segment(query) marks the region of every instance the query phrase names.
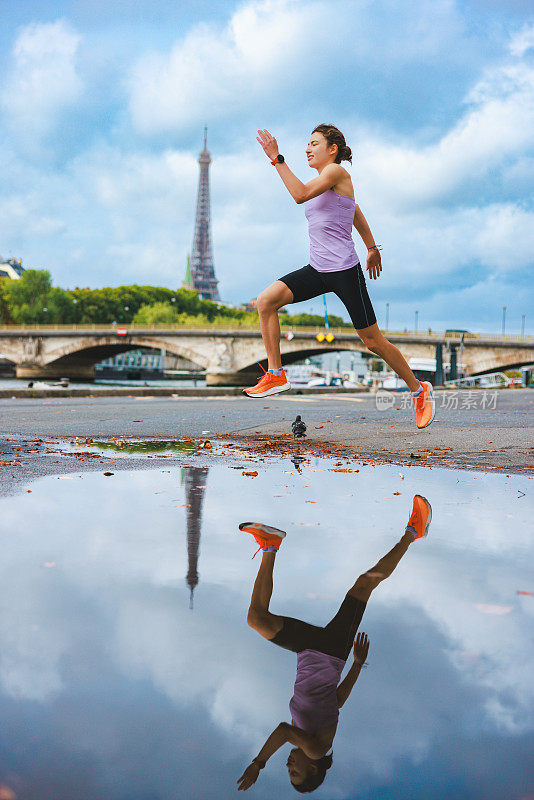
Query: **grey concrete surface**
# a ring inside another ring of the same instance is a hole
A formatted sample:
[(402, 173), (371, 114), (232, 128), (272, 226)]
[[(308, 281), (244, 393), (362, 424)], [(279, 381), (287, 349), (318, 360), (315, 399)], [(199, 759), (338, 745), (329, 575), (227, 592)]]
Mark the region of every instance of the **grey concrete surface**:
[(534, 461), (534, 389), (513, 389), (487, 393), (485, 402), (496, 407), (482, 408), (482, 392), (455, 392), (459, 408), (449, 408), (453, 393), (436, 392), (437, 412), (435, 421), (423, 431), (415, 427), (410, 410), (403, 409), (403, 393), (395, 394), (395, 407), (380, 411), (374, 395), (283, 395), (257, 400), (240, 397), (189, 398), (147, 397), (64, 398), (0, 400), (0, 462), (5, 461), (0, 480), (16, 447), (33, 449), (24, 442), (33, 439), (68, 439), (73, 437), (212, 438), (221, 437), (250, 446), (272, 438), (272, 449), (290, 444), (291, 423), (299, 413), (307, 425), (307, 436), (301, 447), (310, 451), (315, 447), (322, 451), (330, 444), (335, 448), (350, 448), (352, 457), (377, 458), (398, 463), (419, 457), (421, 463), (474, 465), (483, 468), (530, 471)]

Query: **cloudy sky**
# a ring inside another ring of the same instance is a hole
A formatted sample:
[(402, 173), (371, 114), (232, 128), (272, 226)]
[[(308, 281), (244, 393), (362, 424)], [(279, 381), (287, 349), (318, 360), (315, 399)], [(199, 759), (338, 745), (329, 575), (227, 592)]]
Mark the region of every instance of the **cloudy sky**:
[[(234, 304), (248, 299), (281, 275), (308, 262), (309, 246), (304, 208), (296, 205), (255, 139), (258, 127), (272, 132), (291, 169), (304, 182), (317, 175), (306, 163), (305, 148), (314, 125), (332, 121), (343, 131), (354, 155), (351, 173), (357, 199), (383, 249), (384, 275), (369, 284), (379, 323), (384, 323), (386, 301), (390, 303), (390, 327), (412, 327), (417, 308), (420, 328), (466, 327), (487, 332), (500, 332), (504, 304), (507, 332), (520, 331), (524, 313), (527, 333), (534, 331), (532, 273), (534, 222), (531, 187), (534, 174), (534, 17), (526, 0), (413, 0), (409, 4), (396, 0), (263, 0), (242, 2), (194, 0), (185, 4), (159, 0), (57, 0), (22, 0), (15, 4), (1, 3), (0, 50), (0, 158), (2, 164), (0, 254), (22, 258), (25, 266), (50, 269), (55, 284), (67, 288), (135, 283), (180, 286), (192, 241), (203, 126), (208, 125), (215, 267), (223, 300)], [(321, 299), (293, 307), (297, 310), (321, 309)], [(332, 298), (328, 308), (349, 318)], [(360, 239), (354, 230), (356, 249), (363, 255)]]

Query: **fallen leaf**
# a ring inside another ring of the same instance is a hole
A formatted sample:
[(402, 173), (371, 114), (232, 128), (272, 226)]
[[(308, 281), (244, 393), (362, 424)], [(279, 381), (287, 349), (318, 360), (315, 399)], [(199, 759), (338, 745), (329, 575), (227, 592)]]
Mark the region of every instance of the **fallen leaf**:
[(252, 477), (256, 477), (258, 474), (258, 472), (256, 471), (249, 472), (243, 471), (242, 474), (244, 476)]
[(104, 472), (103, 475), (106, 476), (112, 476), (115, 474), (111, 472)]

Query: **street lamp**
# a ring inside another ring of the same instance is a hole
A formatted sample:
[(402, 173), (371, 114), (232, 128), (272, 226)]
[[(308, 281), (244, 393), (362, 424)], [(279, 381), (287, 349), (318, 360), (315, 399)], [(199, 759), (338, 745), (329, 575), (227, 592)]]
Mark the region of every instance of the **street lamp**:
[(522, 337), (524, 337), (525, 327), (525, 321), (526, 315), (524, 314), (522, 314), (521, 336)]
[(387, 302), (386, 305), (386, 324), (385, 326), (386, 332), (389, 328), (389, 302)]
[(415, 313), (415, 332), (417, 335), (418, 329), (418, 310), (416, 310)]
[(505, 334), (505, 326), (506, 314), (506, 310), (507, 306), (503, 306), (502, 328), (502, 335), (504, 338)]

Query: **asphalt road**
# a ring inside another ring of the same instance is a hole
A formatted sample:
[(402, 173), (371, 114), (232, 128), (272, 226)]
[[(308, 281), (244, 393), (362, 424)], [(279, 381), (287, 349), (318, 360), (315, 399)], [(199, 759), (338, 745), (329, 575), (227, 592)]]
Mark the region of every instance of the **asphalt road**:
[(0, 446), (5, 458), (17, 443), (33, 439), (87, 437), (97, 438), (126, 437), (179, 439), (185, 437), (215, 438), (228, 433), (230, 439), (252, 442), (267, 437), (287, 442), (283, 435), (291, 432), (291, 423), (299, 413), (307, 425), (307, 435), (304, 446), (310, 448), (327, 444), (350, 446), (354, 455), (370, 458), (379, 454), (382, 459), (401, 460), (428, 450), (447, 450), (445, 463), (467, 462), (496, 469), (529, 471), (534, 463), (534, 389), (515, 389), (510, 391), (436, 392), (436, 418), (430, 427), (420, 431), (415, 427), (410, 409), (403, 407), (409, 397), (406, 393), (390, 394), (394, 405), (382, 410), (377, 407), (377, 396), (368, 394), (340, 395), (282, 395), (258, 401), (236, 396), (207, 398), (135, 397), (12, 399), (0, 399)]

